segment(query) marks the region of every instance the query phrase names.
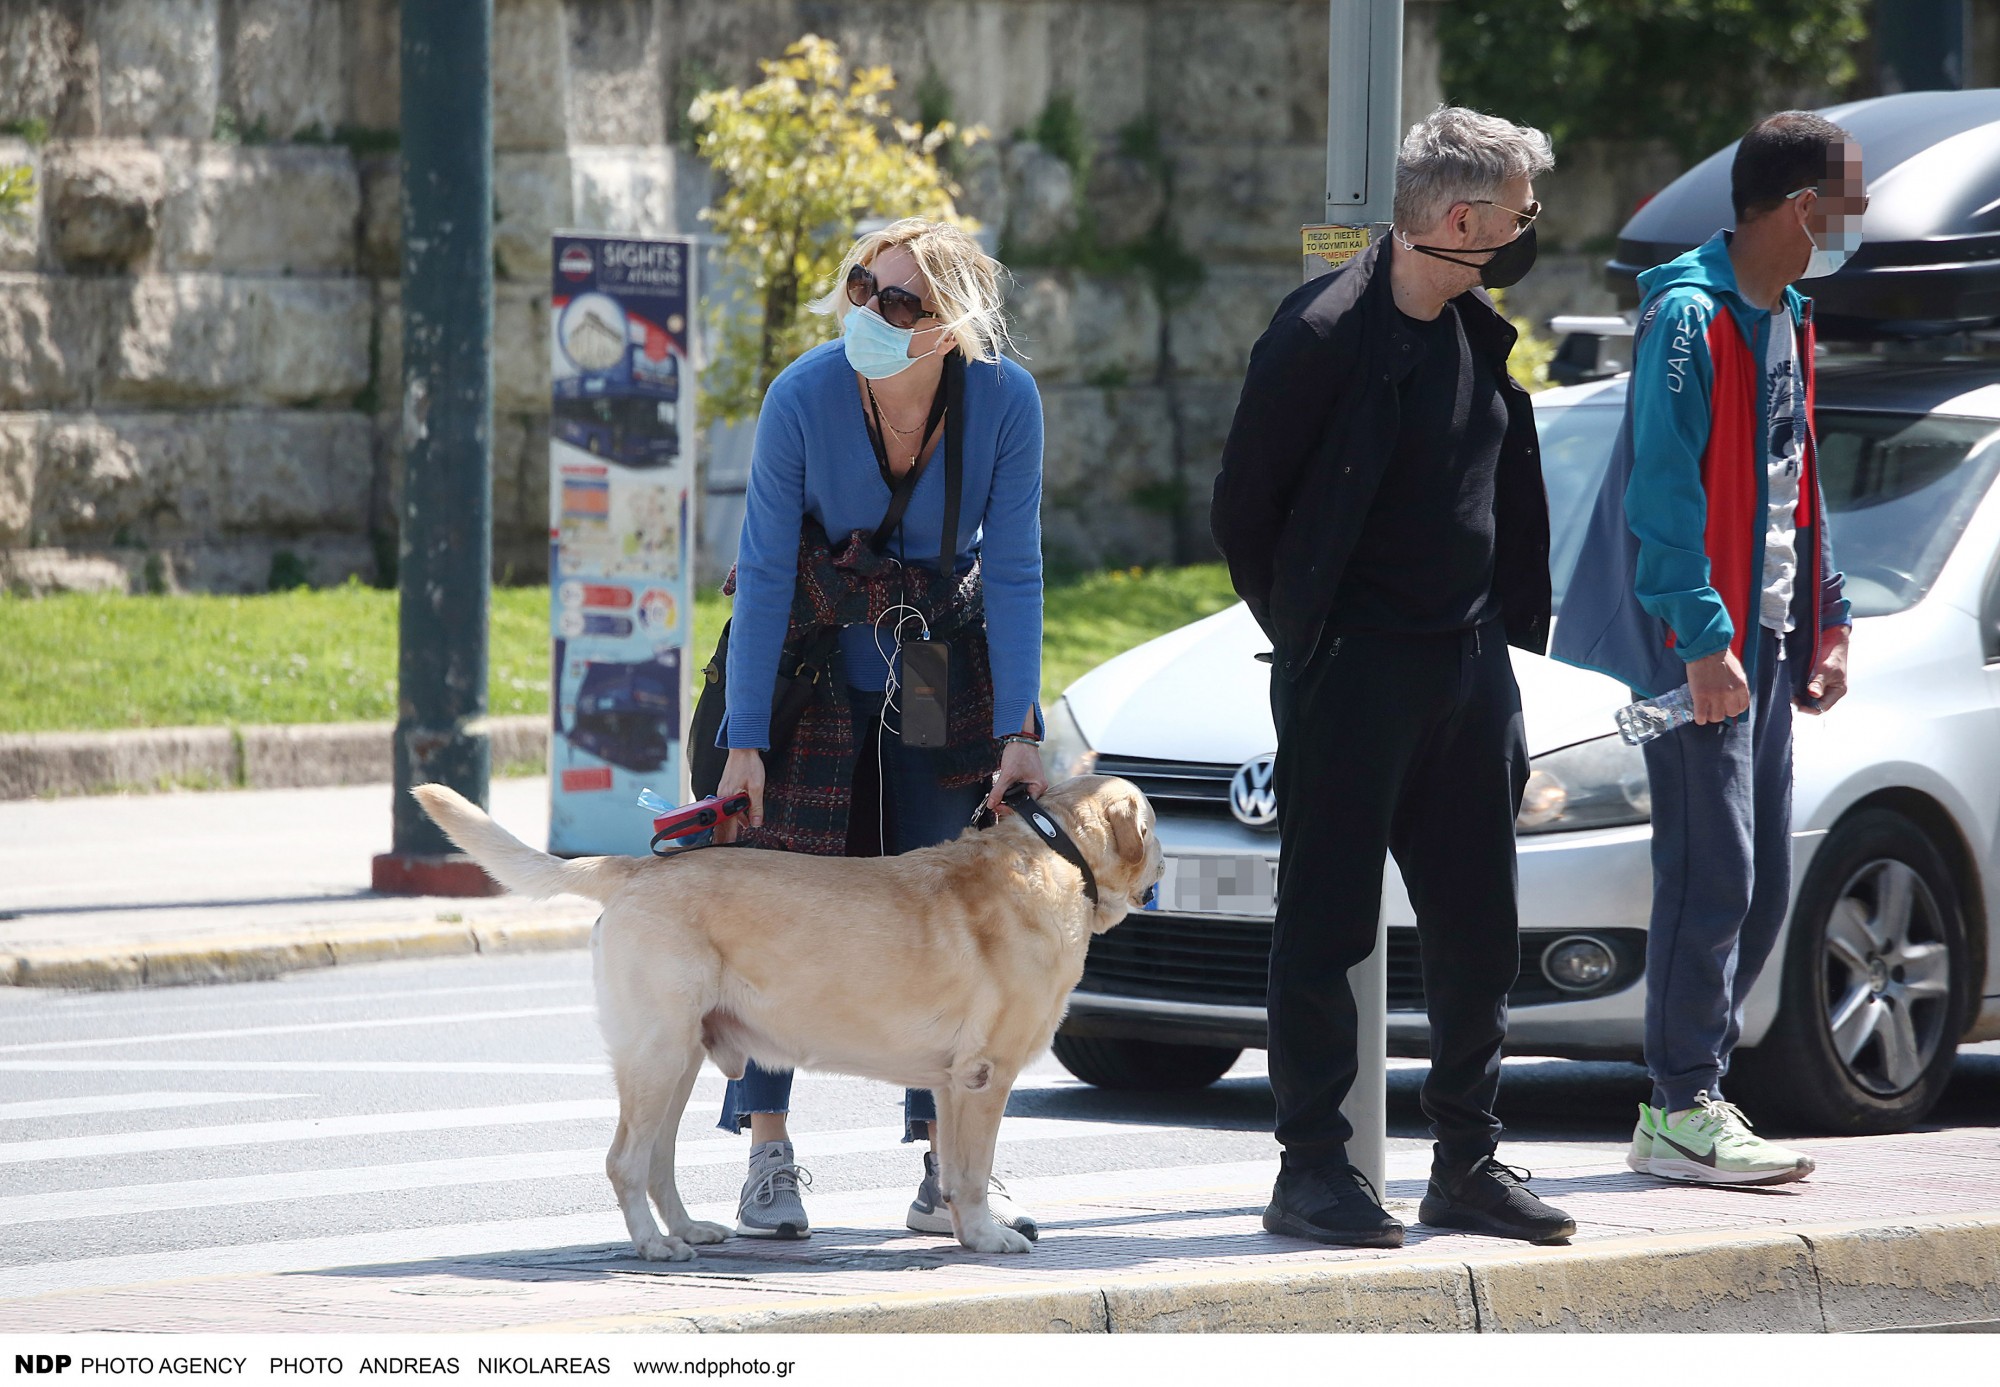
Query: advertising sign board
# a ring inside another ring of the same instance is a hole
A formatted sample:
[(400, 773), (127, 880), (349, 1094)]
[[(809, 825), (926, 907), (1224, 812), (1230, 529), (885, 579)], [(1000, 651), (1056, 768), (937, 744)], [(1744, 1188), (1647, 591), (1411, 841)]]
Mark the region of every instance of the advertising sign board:
[(651, 835), (650, 816), (635, 806), (640, 789), (651, 788), (670, 803), (685, 799), (686, 768), (682, 745), (692, 635), (694, 378), (691, 363), (694, 257), (692, 240), (557, 232), (552, 247), (550, 477), (552, 689), (550, 851), (561, 855), (645, 853)]

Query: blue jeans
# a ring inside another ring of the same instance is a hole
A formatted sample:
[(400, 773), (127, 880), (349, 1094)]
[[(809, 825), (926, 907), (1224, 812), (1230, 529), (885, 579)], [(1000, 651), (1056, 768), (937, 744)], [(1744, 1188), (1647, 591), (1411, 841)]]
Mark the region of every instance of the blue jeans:
[(1757, 663), (1748, 718), (1719, 724), (1683, 726), (1644, 745), (1653, 803), (1652, 851), (1654, 894), (1647, 942), (1645, 1056), (1654, 1087), (1652, 1103), (1671, 1112), (1689, 1108), (1701, 1090), (1716, 1098), (1741, 1032), (1743, 1004), (1772, 952), (1787, 911), (1791, 889), (1792, 681), (1777, 635), (1760, 625), (1755, 632)]
[[(864, 816), (878, 802), (882, 853), (895, 855), (954, 839), (968, 824), (984, 793), (980, 784), (948, 789), (940, 785), (933, 751), (903, 746), (895, 710), (888, 711), (888, 731), (880, 729), (883, 694), (848, 688), (854, 719), (857, 791), (852, 804)], [(788, 1113), (793, 1071), (768, 1071), (751, 1060), (742, 1079), (728, 1083), (718, 1127), (731, 1133), (745, 1129), (752, 1113)], [(926, 1139), (926, 1125), (936, 1118), (935, 1100), (930, 1090), (912, 1089), (904, 1093), (905, 1142)], [(866, 792), (876, 782), (879, 749), (880, 797)], [(864, 823), (858, 826), (873, 840), (876, 826)]]

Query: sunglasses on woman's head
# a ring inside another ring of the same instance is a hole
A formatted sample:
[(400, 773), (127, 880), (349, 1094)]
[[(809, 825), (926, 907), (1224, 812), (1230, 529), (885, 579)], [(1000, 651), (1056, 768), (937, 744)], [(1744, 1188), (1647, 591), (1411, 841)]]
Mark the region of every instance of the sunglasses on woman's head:
[(852, 306), (865, 307), (871, 299), (877, 299), (881, 316), (889, 325), (901, 330), (913, 330), (922, 319), (937, 317), (935, 313), (924, 309), (919, 296), (899, 286), (879, 286), (876, 277), (867, 266), (857, 264), (850, 270), (846, 283), (847, 295)]

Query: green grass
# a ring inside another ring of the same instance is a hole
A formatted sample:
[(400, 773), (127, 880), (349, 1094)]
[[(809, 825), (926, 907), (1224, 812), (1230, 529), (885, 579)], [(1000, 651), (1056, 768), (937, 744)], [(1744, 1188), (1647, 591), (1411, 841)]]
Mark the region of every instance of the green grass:
[(1045, 597), (1043, 691), (1045, 705), (1074, 680), (1106, 660), (1145, 641), (1232, 605), (1236, 600), (1223, 565), (1215, 564), (1168, 569), (1107, 571), (1048, 585)]
[[(395, 594), (352, 584), (339, 588), (242, 597), (73, 594), (33, 598), (0, 595), (0, 733), (176, 726), (394, 720), (397, 627)], [(1233, 598), (1222, 568), (1213, 566), (1148, 571), (1120, 570), (1049, 585), (1043, 679), (1047, 698), (1092, 666), (1133, 645), (1229, 605)], [(548, 590), (538, 586), (493, 590), (489, 703), (493, 714), (545, 714), (548, 706)], [(729, 601), (709, 591), (696, 598), (696, 660), (706, 660), (727, 615)]]

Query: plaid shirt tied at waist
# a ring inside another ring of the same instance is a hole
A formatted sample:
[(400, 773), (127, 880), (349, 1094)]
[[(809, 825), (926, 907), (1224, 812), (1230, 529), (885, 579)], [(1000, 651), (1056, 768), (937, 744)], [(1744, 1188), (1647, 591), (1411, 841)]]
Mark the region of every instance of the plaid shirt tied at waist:
[[(808, 515), (803, 526), (786, 646), (796, 650), (813, 628), (878, 623), (898, 604), (912, 605), (928, 617), (931, 637), (951, 645), (946, 746), (933, 753), (943, 787), (981, 784), (998, 769), (1001, 746), (991, 733), (993, 693), (978, 560), (967, 572), (950, 576), (876, 552), (864, 531), (851, 532), (837, 550), (817, 520)], [(749, 846), (832, 856), (846, 855), (855, 760), (851, 708), (845, 679), (839, 677), (821, 679), (789, 745), (767, 757), (763, 826), (743, 833), (740, 841)], [(726, 596), (736, 591), (733, 567), (722, 589)], [(893, 623), (880, 626), (885, 644), (892, 639)]]

